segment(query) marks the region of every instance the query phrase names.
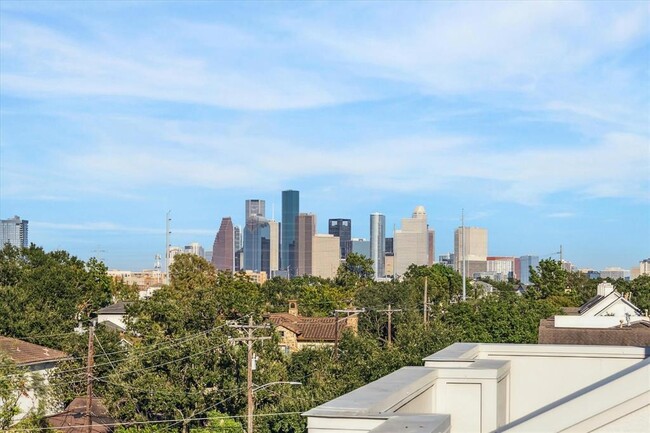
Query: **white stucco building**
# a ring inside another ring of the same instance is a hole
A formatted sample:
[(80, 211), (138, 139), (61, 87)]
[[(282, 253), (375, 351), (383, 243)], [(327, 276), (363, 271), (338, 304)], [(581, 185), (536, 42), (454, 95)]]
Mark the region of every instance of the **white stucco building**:
[(643, 347), (456, 343), (424, 359), (424, 366), (403, 368), (367, 385), (306, 412), (309, 433), (383, 433), (408, 432), (431, 433), (486, 432), (650, 432), (650, 351)]

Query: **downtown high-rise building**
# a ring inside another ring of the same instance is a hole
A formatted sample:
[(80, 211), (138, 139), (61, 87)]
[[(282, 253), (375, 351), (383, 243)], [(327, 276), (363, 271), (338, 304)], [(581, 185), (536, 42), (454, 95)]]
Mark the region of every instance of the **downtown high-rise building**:
[(335, 278), (341, 262), (340, 255), (340, 243), (338, 238), (330, 234), (315, 234), (312, 239), (312, 254), (311, 275), (317, 276), (323, 278)]
[(538, 267), (539, 263), (539, 256), (527, 255), (519, 257), (518, 265), (518, 269), (516, 269), (521, 284), (526, 285), (530, 285), (530, 269), (533, 268), (534, 269)]
[(424, 206), (417, 206), (412, 214), (412, 218), (403, 218), (401, 229), (395, 231), (393, 244), (394, 254), (394, 263), (393, 267), (394, 275), (403, 276), (410, 265), (428, 265), (430, 260), (429, 237), (429, 232), (426, 212)]
[(476, 227), (459, 227), (455, 230), (454, 237), (454, 248), (455, 270), (462, 274), (463, 270), (463, 258), (465, 262), (465, 276), (470, 278), (476, 273), (487, 272), (488, 234), (487, 229)]
[(370, 257), (373, 262), (373, 269), (375, 274), (375, 278), (380, 278), (384, 277), (385, 267), (385, 215), (378, 213), (374, 213), (370, 215)]
[(289, 275), (297, 275), (296, 252), (296, 223), (299, 212), (299, 191), (291, 190), (282, 191), (282, 210), (280, 252), (280, 269), (287, 270)]
[(352, 247), (351, 240), (351, 220), (338, 218), (339, 219), (329, 219), (328, 226), (328, 233), (338, 238), (339, 240), (341, 256), (339, 257), (344, 260), (350, 252)]
[(213, 245), (212, 258), (212, 263), (217, 270), (235, 272), (235, 231), (231, 217), (224, 217), (222, 220)]
[(234, 231), (234, 257), (235, 257), (234, 261), (234, 265), (235, 273), (243, 269), (243, 230), (241, 226), (235, 225), (233, 229)]
[(303, 213), (299, 213), (296, 219), (296, 241), (296, 268), (295, 275), (299, 276), (308, 275), (312, 275), (313, 251), (313, 240), (316, 233), (316, 216), (313, 214)]
[(270, 272), (269, 277), (273, 276), (274, 272), (280, 270), (280, 236), (281, 226), (280, 222), (273, 220), (268, 220), (269, 228), (269, 268)]
[(246, 216), (246, 223), (244, 227), (244, 246), (243, 250), (244, 264), (243, 268), (255, 272), (266, 272), (270, 277), (270, 226), (268, 221), (265, 216), (265, 200), (253, 199), (255, 200), (246, 200), (245, 214)]
[(28, 238), (28, 220), (21, 220), (19, 216), (14, 216), (12, 219), (1, 220), (1, 239), (2, 241), (0, 247), (4, 246), (6, 243), (16, 247), (29, 247)]

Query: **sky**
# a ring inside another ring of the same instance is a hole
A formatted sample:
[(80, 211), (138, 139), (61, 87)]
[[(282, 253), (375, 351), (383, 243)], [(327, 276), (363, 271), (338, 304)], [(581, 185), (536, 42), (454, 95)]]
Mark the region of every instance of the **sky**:
[(430, 226), (436, 230), (436, 255), (453, 250), (453, 233), (464, 209), (466, 225), (488, 228), (490, 255), (536, 255), (556, 258), (561, 244), (566, 258), (580, 268), (633, 267), (650, 255), (650, 5), (646, 2), (174, 2), (0, 1), (0, 217), (29, 219), (29, 240), (47, 250), (64, 249), (81, 258), (100, 257), (110, 269), (152, 269), (156, 253), (164, 256), (166, 213), (171, 210), (172, 246), (198, 242), (210, 251), (222, 217), (231, 216), (236, 224), (244, 224), (244, 200), (252, 198), (266, 199), (268, 215), (281, 220), (281, 190), (300, 190), (300, 211), (316, 213), (319, 232), (327, 233), (327, 218), (352, 218), (353, 237), (369, 237), (369, 213), (385, 213), (389, 237), (418, 204), (425, 206)]

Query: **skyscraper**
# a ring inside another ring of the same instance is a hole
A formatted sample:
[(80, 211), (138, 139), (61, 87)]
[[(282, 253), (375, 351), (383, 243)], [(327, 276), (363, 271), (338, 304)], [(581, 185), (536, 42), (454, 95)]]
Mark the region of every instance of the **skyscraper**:
[(335, 278), (340, 264), (340, 243), (338, 238), (329, 234), (317, 234), (312, 237), (312, 256), (311, 275), (318, 276), (324, 278)]
[(234, 262), (234, 268), (236, 272), (241, 270), (243, 267), (243, 234), (241, 226), (234, 226), (234, 253), (235, 257)]
[(379, 278), (384, 277), (385, 267), (385, 215), (378, 213), (374, 213), (370, 215), (370, 257), (373, 262), (373, 269), (375, 273), (375, 278)]
[(338, 219), (329, 219), (328, 226), (328, 233), (339, 238), (341, 256), (339, 257), (344, 260), (351, 251), (352, 246), (351, 241), (351, 219)]
[(269, 253), (269, 268), (271, 273), (269, 277), (273, 275), (272, 272), (280, 270), (280, 234), (281, 224), (273, 219), (268, 222), (270, 230), (270, 236), (269, 240), (270, 244)]
[(1, 237), (2, 242), (0, 246), (1, 247), (8, 243), (9, 244), (16, 247), (29, 247), (28, 238), (28, 220), (21, 220), (19, 216), (14, 216), (12, 219), (1, 220), (2, 232), (1, 231), (2, 239)]
[(266, 272), (270, 277), (270, 227), (268, 221), (265, 217), (265, 200), (253, 199), (251, 200), (246, 200), (246, 206), (245, 210), (246, 218), (246, 223), (244, 229), (244, 269), (256, 272)]
[(314, 214), (300, 213), (296, 218), (296, 237), (295, 241), (296, 245), (296, 268), (295, 275), (299, 276), (312, 274), (313, 244), (313, 239), (316, 232), (316, 217)]
[(404, 275), (410, 265), (428, 265), (430, 256), (429, 245), (429, 233), (425, 208), (422, 206), (417, 206), (412, 214), (412, 218), (403, 218), (401, 230), (395, 230), (393, 247), (394, 249), (394, 274), (399, 276)]
[[(465, 234), (463, 237), (463, 228), (460, 227), (455, 230), (454, 241), (455, 270), (462, 273), (463, 261), (464, 254), (466, 264), (465, 275), (471, 278), (475, 272), (487, 272), (488, 232), (486, 228), (473, 227), (464, 227)], [(465, 242), (465, 248), (463, 248), (463, 238)]]
[(526, 255), (519, 258), (520, 267), (519, 274), (519, 278), (520, 282), (524, 285), (530, 285), (530, 270), (531, 266), (534, 270), (539, 264), (539, 256)]
[(299, 191), (291, 190), (282, 191), (282, 210), (281, 233), (281, 260), (280, 267), (284, 270), (289, 270), (289, 275), (296, 275), (297, 268), (296, 263), (296, 223), (299, 212)]
[(213, 247), (212, 263), (217, 270), (229, 271), (234, 272), (235, 270), (235, 232), (231, 217), (226, 217), (222, 219), (219, 230), (216, 235)]

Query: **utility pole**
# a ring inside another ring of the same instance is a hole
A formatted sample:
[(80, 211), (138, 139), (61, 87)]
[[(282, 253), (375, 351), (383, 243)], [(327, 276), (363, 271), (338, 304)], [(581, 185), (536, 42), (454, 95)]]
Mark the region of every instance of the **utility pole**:
[(392, 305), (390, 303), (387, 310), (378, 310), (378, 312), (383, 312), (387, 313), (388, 319), (388, 340), (387, 342), (388, 346), (392, 346), (392, 314), (396, 312), (400, 312), (403, 310), (401, 309), (392, 309)]
[(272, 338), (268, 336), (264, 337), (254, 337), (253, 334), (256, 329), (268, 329), (270, 325), (254, 325), (252, 315), (249, 319), (248, 325), (228, 325), (232, 328), (244, 329), (248, 332), (246, 337), (232, 339), (232, 341), (242, 341), (247, 343), (247, 433), (253, 433), (254, 424), (253, 419), (254, 406), (253, 393), (253, 371), (255, 368), (254, 361), (253, 344), (255, 341), (268, 340)]
[(365, 308), (360, 309), (340, 309), (334, 310), (335, 316), (335, 334), (334, 351), (333, 356), (335, 360), (338, 360), (338, 353), (339, 331), (339, 313), (346, 313), (349, 315), (344, 318), (346, 319), (350, 317), (350, 314), (354, 315), (365, 312)]
[(89, 337), (88, 344), (87, 373), (87, 401), (86, 406), (87, 428), (87, 433), (92, 433), (92, 404), (93, 384), (93, 380), (92, 376), (93, 372), (94, 356), (94, 327), (92, 323), (91, 323), (88, 330)]
[(424, 288), (423, 303), (423, 323), (426, 327), (428, 320), (428, 278), (429, 277), (425, 276)]

